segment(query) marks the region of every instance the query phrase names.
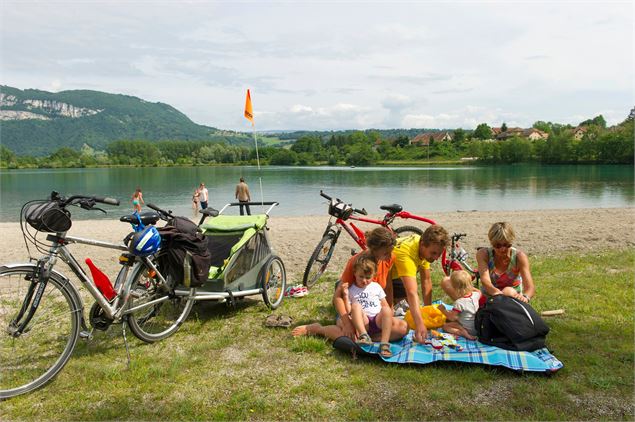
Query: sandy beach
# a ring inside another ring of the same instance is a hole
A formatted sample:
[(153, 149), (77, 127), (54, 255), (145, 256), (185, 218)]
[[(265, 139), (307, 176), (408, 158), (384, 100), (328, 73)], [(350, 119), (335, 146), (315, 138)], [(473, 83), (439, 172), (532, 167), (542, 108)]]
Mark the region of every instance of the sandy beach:
[[(487, 231), (492, 222), (507, 221), (513, 225), (517, 235), (515, 246), (527, 252), (530, 256), (543, 256), (566, 252), (587, 253), (600, 252), (607, 249), (635, 248), (635, 208), (608, 208), (603, 209), (547, 210), (490, 212), (481, 211), (420, 214), (435, 220), (450, 232), (465, 232), (468, 236), (463, 245), (473, 258), (476, 246), (487, 246)], [(271, 216), (269, 224), (274, 250), (284, 261), (290, 282), (298, 282), (301, 278), (308, 259), (320, 238), (328, 220), (328, 216), (286, 217)], [(75, 221), (69, 235), (119, 243), (129, 231), (129, 225), (117, 221), (119, 214), (112, 213), (112, 220), (83, 220)], [(27, 252), (18, 223), (0, 223), (0, 230), (6, 246), (0, 250), (0, 263), (21, 262), (27, 260)], [(79, 260), (89, 257), (112, 278), (118, 269), (116, 259), (117, 251), (80, 245), (72, 245), (72, 251)], [(329, 270), (339, 271), (349, 256), (351, 248), (357, 247), (346, 233), (342, 233)], [(413, 220), (395, 221), (395, 227), (406, 225), (425, 226), (422, 224), (413, 224)], [(367, 230), (376, 226), (360, 223), (359, 227)], [(58, 269), (70, 276), (70, 271), (61, 264)], [(35, 249), (31, 246), (31, 255), (40, 256)], [(46, 235), (41, 233), (40, 237), (43, 241)]]

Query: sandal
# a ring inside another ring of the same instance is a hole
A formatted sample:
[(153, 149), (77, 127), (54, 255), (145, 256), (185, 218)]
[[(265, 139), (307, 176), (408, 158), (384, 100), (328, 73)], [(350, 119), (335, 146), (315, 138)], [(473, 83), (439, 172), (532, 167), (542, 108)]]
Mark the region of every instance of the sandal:
[(369, 335), (367, 333), (363, 333), (358, 337), (357, 342), (357, 344), (365, 345), (369, 345), (373, 344), (373, 342)]
[(265, 322), (265, 326), (270, 327), (276, 327), (289, 328), (292, 324), (293, 321), (291, 317), (283, 315), (279, 315), (271, 314), (266, 318)]
[(291, 317), (290, 316), (280, 315), (278, 319), (278, 327), (288, 328), (291, 327), (293, 321)]
[(392, 357), (391, 347), (389, 343), (387, 343), (381, 342), (379, 348), (380, 352), (379, 355), (385, 358), (389, 358)]

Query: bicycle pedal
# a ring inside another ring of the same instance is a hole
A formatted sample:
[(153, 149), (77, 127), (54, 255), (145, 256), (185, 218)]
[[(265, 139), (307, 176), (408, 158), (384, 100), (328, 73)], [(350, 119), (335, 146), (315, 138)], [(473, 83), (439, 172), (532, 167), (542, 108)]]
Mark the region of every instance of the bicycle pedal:
[(83, 330), (79, 332), (79, 338), (80, 338), (84, 340), (92, 340), (92, 337), (93, 339), (92, 331)]

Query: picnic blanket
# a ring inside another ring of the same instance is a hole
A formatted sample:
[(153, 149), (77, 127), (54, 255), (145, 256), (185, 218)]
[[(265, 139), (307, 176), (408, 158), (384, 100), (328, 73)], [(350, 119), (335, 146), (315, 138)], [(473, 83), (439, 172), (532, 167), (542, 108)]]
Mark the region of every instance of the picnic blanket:
[(483, 344), (477, 341), (471, 341), (459, 336), (457, 342), (463, 349), (458, 351), (446, 346), (439, 350), (434, 349), (431, 345), (419, 344), (413, 341), (413, 333), (412, 329), (401, 341), (391, 343), (391, 349), (393, 356), (389, 358), (385, 358), (379, 355), (379, 343), (360, 346), (353, 342), (350, 338), (343, 336), (337, 339), (332, 345), (336, 348), (348, 352), (353, 352), (359, 355), (374, 355), (387, 362), (396, 363), (427, 364), (439, 361), (452, 361), (506, 367), (516, 371), (524, 371), (553, 373), (562, 368), (563, 364), (545, 348), (530, 352), (522, 352), (505, 350), (500, 348)]

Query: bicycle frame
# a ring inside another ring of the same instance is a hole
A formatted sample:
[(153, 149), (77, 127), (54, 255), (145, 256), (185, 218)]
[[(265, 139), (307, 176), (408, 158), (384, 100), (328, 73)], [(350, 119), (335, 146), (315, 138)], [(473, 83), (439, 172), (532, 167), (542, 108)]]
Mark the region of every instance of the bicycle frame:
[[(129, 309), (125, 307), (130, 297), (130, 286), (131, 280), (127, 279), (131, 264), (127, 264), (119, 271), (114, 287), (117, 295), (111, 303), (106, 299), (69, 250), (66, 245), (71, 244), (82, 244), (124, 251), (128, 251), (126, 245), (70, 236), (62, 235), (52, 235), (46, 238), (53, 241), (48, 255), (42, 258), (46, 263), (49, 271), (55, 265), (58, 257), (64, 262), (79, 279), (99, 305), (109, 319), (116, 320), (128, 314), (168, 299), (167, 298), (157, 299)], [(135, 257), (156, 273), (162, 283), (167, 283), (149, 257)]]
[(467, 235), (459, 233), (456, 233), (451, 236), (451, 244), (449, 256), (449, 260), (448, 258), (447, 247), (443, 252), (441, 259), (443, 272), (447, 275), (454, 271), (463, 270), (467, 271), (478, 286), (480, 275), (477, 269), (472, 268), (467, 261), (468, 255), (466, 251), (460, 246), (459, 240)]
[[(347, 219), (367, 223), (379, 225), (389, 228), (394, 221), (395, 218), (410, 219), (425, 222), (432, 225), (436, 224), (435, 221), (427, 218), (418, 216), (406, 211), (401, 211), (396, 213), (387, 213), (382, 220), (374, 219), (353, 214)], [(346, 231), (351, 237), (362, 249), (366, 250), (366, 239), (363, 231), (354, 224), (340, 218), (336, 218), (335, 223), (332, 223), (330, 219), (325, 233), (329, 231), (334, 225), (338, 225)], [(341, 229), (336, 233), (339, 236)]]

